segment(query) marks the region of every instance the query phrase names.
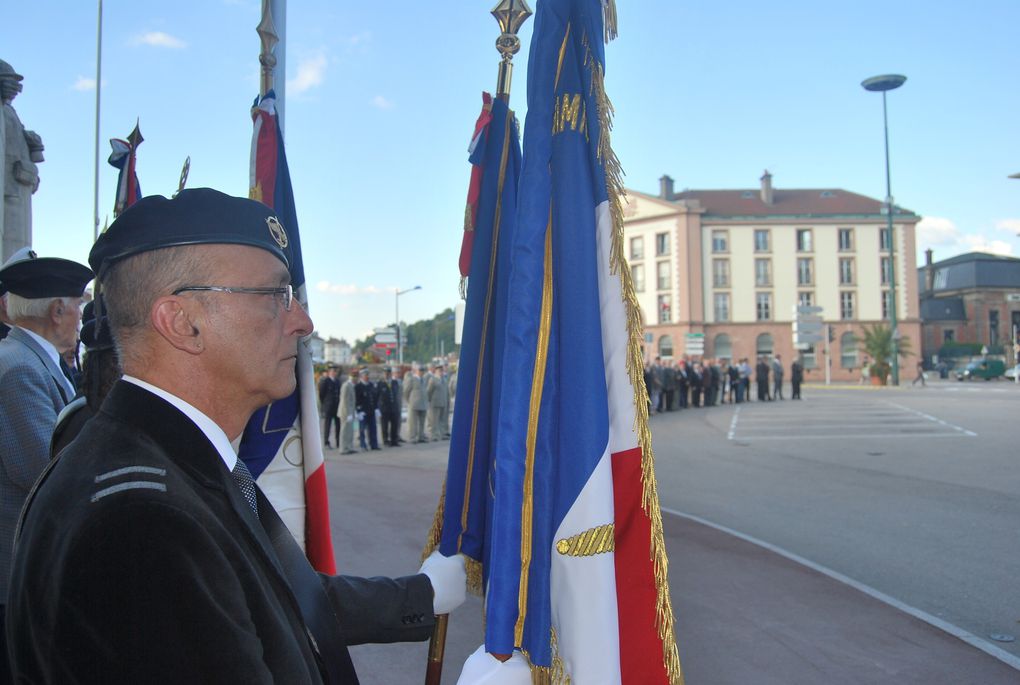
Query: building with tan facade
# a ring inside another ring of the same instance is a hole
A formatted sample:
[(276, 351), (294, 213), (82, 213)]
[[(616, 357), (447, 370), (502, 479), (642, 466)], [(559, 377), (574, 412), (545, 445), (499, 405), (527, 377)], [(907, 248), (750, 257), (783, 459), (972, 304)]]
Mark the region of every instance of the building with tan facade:
[[(704, 357), (736, 359), (780, 355), (787, 367), (796, 354), (803, 354), (805, 368), (823, 370), (826, 343), (795, 351), (792, 326), (797, 305), (821, 306), (824, 323), (830, 328), (830, 368), (834, 380), (857, 380), (863, 359), (860, 341), (863, 325), (889, 322), (894, 264), (899, 336), (910, 339), (913, 352), (921, 350), (915, 251), (915, 227), (921, 217), (901, 207), (895, 207), (892, 237), (888, 230), (884, 202), (840, 189), (774, 189), (771, 175), (766, 171), (756, 189), (674, 191), (672, 178), (663, 176), (657, 196), (628, 189), (624, 213), (625, 249), (645, 321), (646, 356), (677, 359), (685, 354), (689, 334), (704, 334)], [(822, 379), (821, 372), (808, 377)]]

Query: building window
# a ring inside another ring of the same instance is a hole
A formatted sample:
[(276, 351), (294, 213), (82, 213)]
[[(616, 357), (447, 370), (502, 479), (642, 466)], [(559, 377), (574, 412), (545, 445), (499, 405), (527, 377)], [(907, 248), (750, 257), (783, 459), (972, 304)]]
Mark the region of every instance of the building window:
[(656, 251), (656, 256), (666, 256), (670, 254), (670, 246), (669, 233), (664, 232), (662, 233), (657, 233), (655, 237)]
[(671, 288), (671, 265), (669, 261), (660, 261), (656, 263), (657, 279), (657, 291), (668, 290)]
[(798, 305), (806, 307), (814, 306), (815, 299), (813, 291), (798, 291)]
[(838, 245), (840, 251), (853, 251), (854, 247), (854, 232), (852, 228), (840, 228), (838, 231)]
[(715, 253), (723, 253), (728, 252), (728, 231), (722, 230), (714, 230), (712, 233), (712, 251)]
[(665, 359), (673, 357), (673, 346), (672, 337), (669, 335), (662, 335), (658, 341), (658, 352), (659, 356)]
[(839, 281), (840, 285), (851, 285), (855, 283), (854, 268), (854, 258), (840, 258), (839, 263)]
[(715, 336), (713, 346), (713, 355), (720, 359), (732, 359), (732, 343), (730, 337), (726, 334), (719, 334)]
[(881, 285), (888, 285), (891, 283), (892, 267), (892, 262), (890, 257), (881, 257), (880, 272)]
[(797, 281), (798, 285), (813, 285), (813, 259), (809, 258), (798, 258), (797, 263)]
[(772, 284), (771, 269), (771, 259), (755, 259), (755, 282), (757, 286), (769, 286)]
[(631, 274), (635, 292), (644, 292), (645, 288), (645, 278), (644, 265), (638, 264), (631, 266)]
[(891, 242), (890, 237), (889, 228), (880, 228), (880, 250), (885, 251), (890, 251)]
[(773, 355), (774, 349), (774, 342), (770, 333), (761, 333), (756, 340), (756, 356), (769, 358)]
[(757, 252), (770, 252), (770, 233), (768, 229), (754, 229), (754, 250)]
[(891, 318), (892, 300), (892, 291), (887, 289), (882, 291), (882, 317), (885, 321)]
[(812, 229), (808, 228), (809, 229), (798, 229), (796, 233), (797, 251), (802, 252), (812, 252), (813, 250)]
[(630, 260), (640, 260), (644, 258), (644, 244), (643, 237), (634, 237), (630, 239)]
[(730, 279), (729, 260), (725, 259), (715, 259), (713, 262), (713, 283), (714, 287), (729, 287), (730, 283)]
[(809, 345), (801, 353), (802, 364), (804, 369), (817, 369), (817, 359), (814, 345)]
[(999, 341), (999, 311), (991, 308), (988, 313), (989, 315), (989, 345), (997, 345)]
[(947, 288), (948, 276), (948, 269), (945, 268), (936, 270), (933, 281), (933, 289), (938, 290)]
[(657, 299), (659, 318), (659, 323), (668, 323), (672, 321), (671, 310), (671, 295), (659, 295)]
[(953, 343), (955, 340), (955, 329), (944, 329), (943, 332), (943, 344)]
[(717, 322), (725, 322), (730, 320), (730, 297), (729, 293), (714, 293), (714, 320)]
[(855, 293), (852, 291), (842, 291), (840, 294), (840, 318), (843, 320), (850, 320), (854, 319), (855, 311)]
[(858, 353), (858, 341), (856, 336), (851, 332), (846, 332), (840, 336), (840, 364), (843, 369), (851, 369), (859, 366)]
[(756, 293), (756, 318), (760, 321), (768, 321), (772, 319), (772, 298), (771, 293)]

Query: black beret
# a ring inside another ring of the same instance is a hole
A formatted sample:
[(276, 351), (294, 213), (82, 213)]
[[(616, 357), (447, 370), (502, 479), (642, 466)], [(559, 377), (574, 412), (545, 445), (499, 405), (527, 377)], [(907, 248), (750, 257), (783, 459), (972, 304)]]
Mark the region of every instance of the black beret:
[(79, 336), (83, 345), (91, 351), (95, 351), (112, 348), (114, 345), (108, 321), (105, 316), (96, 317), (96, 301), (90, 301), (83, 309), (81, 330)]
[(93, 279), (93, 272), (87, 267), (74, 261), (58, 258), (38, 258), (34, 252), (29, 252), (26, 258), (9, 262), (0, 269), (1, 294), (8, 292), (30, 299), (54, 297), (81, 297), (87, 284)]
[(113, 264), (125, 258), (145, 252), (169, 247), (204, 244), (237, 244), (261, 248), (271, 253), (289, 267), (288, 248), (290, 241), (285, 229), (271, 208), (258, 201), (230, 196), (209, 188), (185, 189), (172, 199), (157, 195), (142, 198), (121, 214), (97, 240), (90, 253), (89, 262), (97, 274), (101, 274)]

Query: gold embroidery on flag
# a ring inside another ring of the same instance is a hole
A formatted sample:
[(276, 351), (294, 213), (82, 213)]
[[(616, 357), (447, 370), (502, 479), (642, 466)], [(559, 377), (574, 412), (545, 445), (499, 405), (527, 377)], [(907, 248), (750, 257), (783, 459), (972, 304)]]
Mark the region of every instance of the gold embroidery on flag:
[(559, 540), (556, 544), (556, 551), (563, 556), (591, 556), (615, 551), (615, 535), (614, 524), (610, 523), (589, 529), (573, 536)]
[(521, 571), (518, 596), (519, 612), (515, 627), (515, 646), (520, 647), (523, 641), (523, 631), (527, 612), (528, 582), (532, 552), (533, 503), (534, 468), (538, 423), (546, 370), (553, 301), (552, 225), (552, 206), (550, 202), (545, 242), (543, 290), (531, 394), (526, 447), (526, 453), (521, 522)]

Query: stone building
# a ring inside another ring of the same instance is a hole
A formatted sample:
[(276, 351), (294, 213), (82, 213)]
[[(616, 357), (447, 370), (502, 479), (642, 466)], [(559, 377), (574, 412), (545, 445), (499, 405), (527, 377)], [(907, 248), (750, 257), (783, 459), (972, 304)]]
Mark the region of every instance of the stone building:
[(678, 358), (684, 354), (688, 334), (704, 334), (704, 356), (736, 359), (781, 354), (785, 364), (802, 352), (806, 368), (823, 368), (825, 344), (794, 351), (792, 327), (797, 305), (821, 306), (823, 320), (831, 329), (830, 359), (833, 378), (847, 380), (859, 378), (862, 356), (859, 342), (864, 324), (888, 323), (892, 291), (892, 267), (895, 262), (895, 289), (899, 335), (911, 339), (913, 351), (920, 349), (920, 326), (915, 259), (915, 231), (920, 215), (895, 206), (892, 237), (889, 233), (884, 202), (840, 189), (774, 189), (771, 175), (766, 170), (757, 189), (674, 191), (673, 178), (663, 176), (657, 196), (628, 189), (624, 211), (625, 248), (645, 320), (646, 357)]

